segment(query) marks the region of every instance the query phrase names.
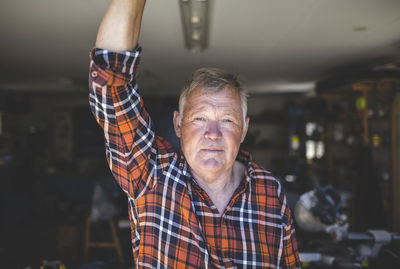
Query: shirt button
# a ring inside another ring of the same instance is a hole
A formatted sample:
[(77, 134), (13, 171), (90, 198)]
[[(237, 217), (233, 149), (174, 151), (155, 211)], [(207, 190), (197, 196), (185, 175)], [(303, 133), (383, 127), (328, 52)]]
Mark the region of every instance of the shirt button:
[(98, 76), (98, 75), (97, 71), (92, 71), (91, 76), (94, 78)]

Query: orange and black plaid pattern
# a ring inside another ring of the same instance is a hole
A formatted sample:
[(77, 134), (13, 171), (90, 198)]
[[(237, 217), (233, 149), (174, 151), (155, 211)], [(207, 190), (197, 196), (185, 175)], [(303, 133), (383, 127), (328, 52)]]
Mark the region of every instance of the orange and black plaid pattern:
[(151, 120), (145, 109), (136, 84), (136, 76), (141, 48), (137, 47), (134, 51), (117, 53), (94, 48), (91, 53), (90, 72), (90, 93), (89, 100), (92, 111), (97, 121), (104, 131), (106, 155), (111, 171), (128, 198), (133, 254), (136, 266), (150, 268), (300, 268), (297, 246), (291, 214), (280, 184), (271, 174), (252, 162), (249, 154), (243, 151), (239, 153), (238, 160), (244, 163), (247, 168), (244, 180), (234, 194), (222, 217), (217, 217), (218, 210), (204, 191), (198, 186), (188, 170), (188, 166), (183, 155), (174, 151), (167, 141), (155, 135)]

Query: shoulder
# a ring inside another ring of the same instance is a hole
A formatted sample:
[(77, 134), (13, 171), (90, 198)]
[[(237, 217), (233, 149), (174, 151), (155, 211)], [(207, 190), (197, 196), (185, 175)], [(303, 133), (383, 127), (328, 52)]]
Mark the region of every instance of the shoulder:
[(259, 188), (263, 188), (270, 194), (277, 194), (279, 197), (281, 190), (281, 185), (279, 181), (274, 176), (271, 172), (265, 169), (261, 166), (254, 162), (252, 156), (248, 151), (241, 149), (238, 155), (237, 160), (244, 164), (246, 167), (246, 173), (247, 179), (251, 185), (255, 185)]
[(156, 136), (155, 139), (156, 151), (154, 152), (155, 154), (153, 158), (155, 157), (158, 161), (161, 169), (164, 169), (172, 160), (177, 158), (178, 155), (176, 151), (172, 145), (167, 140), (160, 136)]
[(265, 169), (257, 164), (253, 162), (251, 162), (248, 168), (249, 175), (251, 179), (251, 183), (257, 185), (258, 189), (260, 189), (264, 190), (266, 195), (271, 196), (277, 197), (281, 196), (282, 188), (280, 181), (269, 171)]
[(281, 183), (272, 173), (257, 165), (252, 163), (249, 168), (249, 185), (250, 193), (255, 200), (257, 205), (261, 211), (265, 212), (269, 222), (285, 226), (289, 221), (289, 217), (290, 213), (286, 197)]

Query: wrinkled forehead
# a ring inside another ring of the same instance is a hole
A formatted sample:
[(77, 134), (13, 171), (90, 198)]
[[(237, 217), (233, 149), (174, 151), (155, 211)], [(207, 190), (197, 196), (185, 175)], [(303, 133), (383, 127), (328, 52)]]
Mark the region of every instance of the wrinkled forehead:
[(210, 99), (210, 100), (218, 98), (222, 98), (233, 101), (233, 102), (238, 101), (240, 102), (240, 96), (239, 91), (230, 86), (225, 86), (224, 88), (220, 88), (204, 87), (201, 85), (193, 89), (187, 97), (187, 102), (189, 98), (190, 99), (195, 99), (200, 97), (205, 100)]
[(233, 102), (240, 100), (240, 96), (235, 89), (232, 88), (228, 86), (221, 89), (209, 88), (201, 87), (197, 87), (187, 96), (187, 100), (199, 99), (208, 100), (214, 100), (218, 99), (229, 100)]
[(205, 109), (213, 107), (225, 110), (230, 110), (242, 114), (242, 109), (240, 96), (238, 92), (230, 87), (226, 87), (222, 89), (216, 89), (200, 87), (193, 90), (187, 97), (184, 110), (189, 111)]

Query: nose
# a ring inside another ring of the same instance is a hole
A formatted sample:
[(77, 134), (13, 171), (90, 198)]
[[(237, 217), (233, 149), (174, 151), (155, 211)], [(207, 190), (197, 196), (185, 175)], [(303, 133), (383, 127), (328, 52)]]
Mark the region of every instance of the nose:
[(207, 122), (205, 133), (205, 137), (209, 139), (214, 140), (221, 138), (222, 134), (218, 121), (211, 120)]

